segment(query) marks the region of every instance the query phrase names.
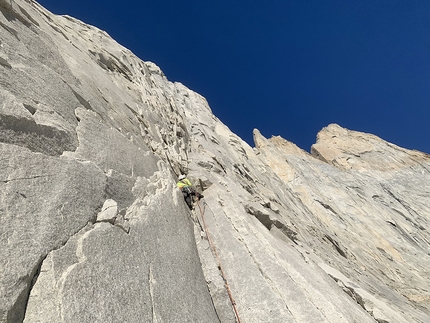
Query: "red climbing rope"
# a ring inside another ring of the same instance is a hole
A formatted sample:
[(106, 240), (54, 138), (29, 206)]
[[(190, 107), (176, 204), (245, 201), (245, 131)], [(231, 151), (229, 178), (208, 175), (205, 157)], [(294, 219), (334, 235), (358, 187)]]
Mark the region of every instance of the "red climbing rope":
[[(205, 220), (204, 215), (205, 207), (202, 212), (202, 209), (200, 205), (200, 201), (198, 199), (197, 203), (200, 211), (205, 232), (210, 245), (212, 251), (217, 259), (218, 267), (220, 271), (225, 284), (226, 289), (228, 293), (233, 309), (236, 317), (237, 323), (241, 323), (241, 322), (238, 311), (237, 310), (235, 301), (232, 295), (232, 293), (225, 275), (224, 271), (223, 271), (220, 259), (214, 244), (212, 240), (208, 229)], [(206, 206), (206, 201), (205, 204)]]

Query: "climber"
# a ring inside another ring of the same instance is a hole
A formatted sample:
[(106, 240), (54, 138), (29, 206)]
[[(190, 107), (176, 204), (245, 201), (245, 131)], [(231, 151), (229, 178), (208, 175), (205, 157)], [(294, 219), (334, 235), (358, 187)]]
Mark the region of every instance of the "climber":
[(181, 174), (178, 178), (179, 182), (178, 180), (177, 186), (181, 191), (188, 206), (191, 210), (193, 209), (193, 205), (194, 197), (198, 198), (198, 200), (202, 199), (204, 196), (198, 192), (193, 189), (191, 182), (187, 179), (185, 175)]

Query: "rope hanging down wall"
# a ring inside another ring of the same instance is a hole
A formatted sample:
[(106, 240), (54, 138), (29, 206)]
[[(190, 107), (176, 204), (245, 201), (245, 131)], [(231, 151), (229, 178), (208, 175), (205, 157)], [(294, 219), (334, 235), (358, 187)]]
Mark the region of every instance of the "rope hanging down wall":
[(214, 244), (211, 238), (205, 219), (204, 214), (207, 203), (205, 201), (204, 204), (204, 209), (202, 210), (200, 203), (200, 201), (197, 201), (197, 202), (200, 212), (203, 224), (204, 230), (206, 234), (209, 244), (213, 254), (214, 254), (217, 262), (218, 267), (220, 271), (225, 284), (226, 289), (228, 293), (233, 309), (236, 317), (237, 323), (241, 323), (241, 322), (234, 298), (233, 299), (232, 293), (227, 280), (221, 264), (220, 258), (218, 254)]

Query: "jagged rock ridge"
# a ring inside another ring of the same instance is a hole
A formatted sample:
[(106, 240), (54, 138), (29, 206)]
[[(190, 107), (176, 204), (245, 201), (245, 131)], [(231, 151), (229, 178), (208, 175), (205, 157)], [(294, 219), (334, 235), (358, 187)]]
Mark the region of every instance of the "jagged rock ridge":
[[(430, 157), (423, 153), (403, 149), (371, 135), (347, 130), (333, 124), (323, 129), (309, 154), (280, 137), (266, 138), (254, 130), (255, 149), (250, 147), (234, 134), (213, 115), (205, 99), (179, 83), (171, 83), (154, 63), (142, 61), (103, 32), (68, 16), (55, 16), (33, 1), (0, 1), (0, 147), (2, 159), (0, 166), (0, 230), (0, 322), (232, 322), (236, 320), (215, 256), (209, 245), (208, 234), (215, 247), (242, 322), (430, 322), (429, 271)], [(194, 213), (189, 213), (175, 185), (176, 175), (184, 171), (204, 191), (205, 198)], [(202, 214), (207, 228), (204, 233)]]

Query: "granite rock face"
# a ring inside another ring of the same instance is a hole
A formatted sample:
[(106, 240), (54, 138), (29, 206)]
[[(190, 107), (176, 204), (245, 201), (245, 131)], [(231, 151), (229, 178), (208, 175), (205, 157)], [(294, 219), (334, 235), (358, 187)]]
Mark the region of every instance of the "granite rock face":
[[(237, 322), (393, 322), (430, 322), (429, 228), (430, 206), (430, 156), (398, 147), (372, 135), (348, 130), (332, 124), (320, 132), (310, 154), (280, 137), (265, 138), (255, 129), (254, 134), (255, 148), (251, 148), (213, 115), (205, 99), (181, 84), (170, 82), (155, 64), (142, 61), (102, 31), (70, 17), (53, 15), (32, 0), (0, 1), (0, 270), (0, 322)], [(175, 184), (179, 173), (185, 173), (204, 197), (190, 213)]]
[(167, 164), (154, 154), (149, 144), (163, 143), (162, 131), (175, 117), (174, 112), (164, 115), (168, 92), (175, 94), (176, 86), (168, 82), (154, 64), (141, 61), (115, 42), (105, 33), (69, 17), (56, 17), (33, 1), (8, 1), (0, 0), (0, 50), (3, 59), (0, 68), (0, 147), (1, 153), (0, 174), (0, 220), (1, 224), (0, 253), (0, 322), (219, 322), (203, 275), (194, 237), (194, 229), (181, 195), (176, 189)]
[[(255, 130), (254, 139), (263, 159), (282, 177), (289, 188), (314, 217), (310, 220), (305, 214), (296, 220), (296, 225), (301, 222), (298, 228), (308, 226), (307, 230), (299, 230), (303, 240), (316, 251), (325, 263), (320, 265), (339, 285), (380, 322), (427, 322), (429, 313), (429, 235), (428, 230), (430, 210), (428, 202), (430, 190), (429, 155), (420, 152), (403, 149), (372, 135), (348, 130), (333, 124), (319, 132), (317, 143), (312, 146), (312, 156), (296, 149), (292, 144), (277, 136), (267, 140)], [(287, 179), (284, 174), (278, 172), (276, 166), (281, 159), (290, 171), (290, 175)]]

